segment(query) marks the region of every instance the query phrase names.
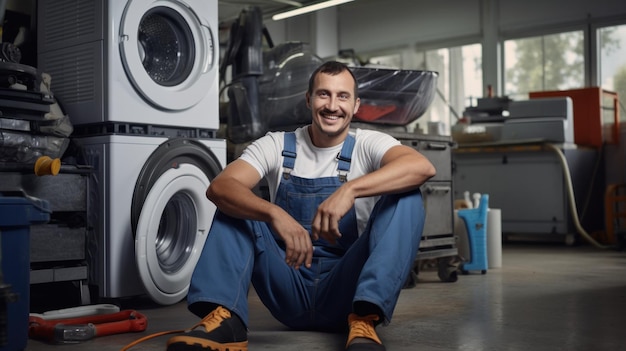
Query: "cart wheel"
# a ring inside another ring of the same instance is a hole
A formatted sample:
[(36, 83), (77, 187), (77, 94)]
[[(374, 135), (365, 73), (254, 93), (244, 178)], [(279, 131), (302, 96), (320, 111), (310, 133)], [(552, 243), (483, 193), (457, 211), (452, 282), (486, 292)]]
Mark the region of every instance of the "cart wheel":
[(481, 270), (481, 274), (486, 274), (487, 271), (485, 270)]
[(440, 258), (437, 260), (438, 268), (438, 276), (442, 282), (456, 282), (458, 279), (457, 270), (458, 270), (457, 266), (452, 263), (453, 259), (451, 256), (446, 258)]
[(456, 271), (448, 272), (447, 271), (445, 272), (439, 271), (438, 275), (441, 281), (446, 282), (455, 282), (458, 280), (458, 276)]

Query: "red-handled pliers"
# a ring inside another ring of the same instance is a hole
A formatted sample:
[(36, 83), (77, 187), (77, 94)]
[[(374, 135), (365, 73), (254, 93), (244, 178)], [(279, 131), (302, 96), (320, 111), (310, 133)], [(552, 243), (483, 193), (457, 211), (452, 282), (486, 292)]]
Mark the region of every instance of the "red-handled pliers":
[(147, 318), (142, 314), (134, 310), (125, 310), (116, 313), (72, 318), (47, 320), (40, 317), (34, 316), (29, 316), (29, 337), (35, 339), (49, 342), (60, 343), (76, 343), (88, 340), (94, 337), (124, 333), (129, 332), (138, 332), (145, 331), (147, 327)]

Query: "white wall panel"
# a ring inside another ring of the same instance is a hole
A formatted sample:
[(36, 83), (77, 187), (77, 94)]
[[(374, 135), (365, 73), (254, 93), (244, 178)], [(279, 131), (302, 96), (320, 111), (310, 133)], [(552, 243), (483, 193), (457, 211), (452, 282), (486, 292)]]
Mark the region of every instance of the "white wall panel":
[(454, 38), (461, 36), (473, 36), (481, 34), (480, 13), (480, 0), (417, 0), (413, 1), (401, 0), (356, 0), (356, 1), (339, 6), (339, 45), (341, 49), (353, 48), (358, 52), (420, 42), (429, 42)]
[[(414, 44), (444, 42), (448, 45), (460, 38), (480, 37), (487, 34), (487, 39), (491, 41), (512, 32), (529, 32), (583, 23), (590, 18), (594, 22), (626, 17), (626, 0), (356, 0), (337, 7), (337, 38), (328, 37), (329, 43), (338, 40), (338, 49), (353, 49), (358, 53)], [(275, 22), (267, 26), (276, 37), (275, 42), (288, 41), (305, 41), (320, 49), (323, 48), (324, 37), (330, 34), (323, 27), (323, 18), (322, 13), (299, 16), (283, 21)], [(495, 16), (488, 19), (488, 23), (484, 23), (484, 9), (497, 11)], [(490, 33), (485, 33), (486, 24)]]
[(277, 45), (286, 41), (286, 31), (285, 29), (286, 25), (286, 21), (282, 21), (264, 20), (264, 24), (270, 35), (275, 45)]
[(319, 11), (314, 18), (314, 40), (311, 42), (313, 50), (321, 57), (327, 57), (337, 55), (339, 50), (338, 43), (338, 28), (337, 24), (338, 14), (337, 8), (332, 8)]
[(300, 41), (310, 43), (311, 45), (314, 35), (311, 31), (312, 21), (314, 21), (313, 15), (302, 15), (291, 18), (286, 20), (286, 24), (285, 41)]
[(589, 19), (594, 20), (610, 17), (626, 15), (626, 0), (526, 0), (522, 1), (518, 0), (499, 0), (499, 6), (500, 10), (499, 15), (499, 26), (501, 32), (520, 31), (531, 30), (537, 27), (545, 27), (556, 26), (585, 21)]

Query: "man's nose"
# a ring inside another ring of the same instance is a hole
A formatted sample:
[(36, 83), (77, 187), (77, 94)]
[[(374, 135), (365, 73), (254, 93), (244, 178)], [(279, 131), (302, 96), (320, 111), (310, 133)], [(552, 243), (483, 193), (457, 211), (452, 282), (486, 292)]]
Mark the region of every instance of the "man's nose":
[(328, 101), (327, 108), (328, 109), (332, 111), (333, 111), (337, 110), (338, 106), (338, 101), (337, 97), (333, 96), (332, 95)]

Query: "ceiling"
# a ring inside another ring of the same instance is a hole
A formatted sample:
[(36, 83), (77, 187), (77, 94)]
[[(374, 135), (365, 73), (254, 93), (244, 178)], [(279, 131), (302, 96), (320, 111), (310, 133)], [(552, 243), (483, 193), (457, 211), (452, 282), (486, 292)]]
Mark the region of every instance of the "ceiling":
[(320, 0), (239, 0), (218, 0), (218, 15), (220, 23), (226, 24), (238, 18), (241, 11), (252, 6), (256, 6), (260, 8), (263, 14), (264, 18), (269, 18), (274, 14), (297, 8), (306, 5), (318, 2)]

